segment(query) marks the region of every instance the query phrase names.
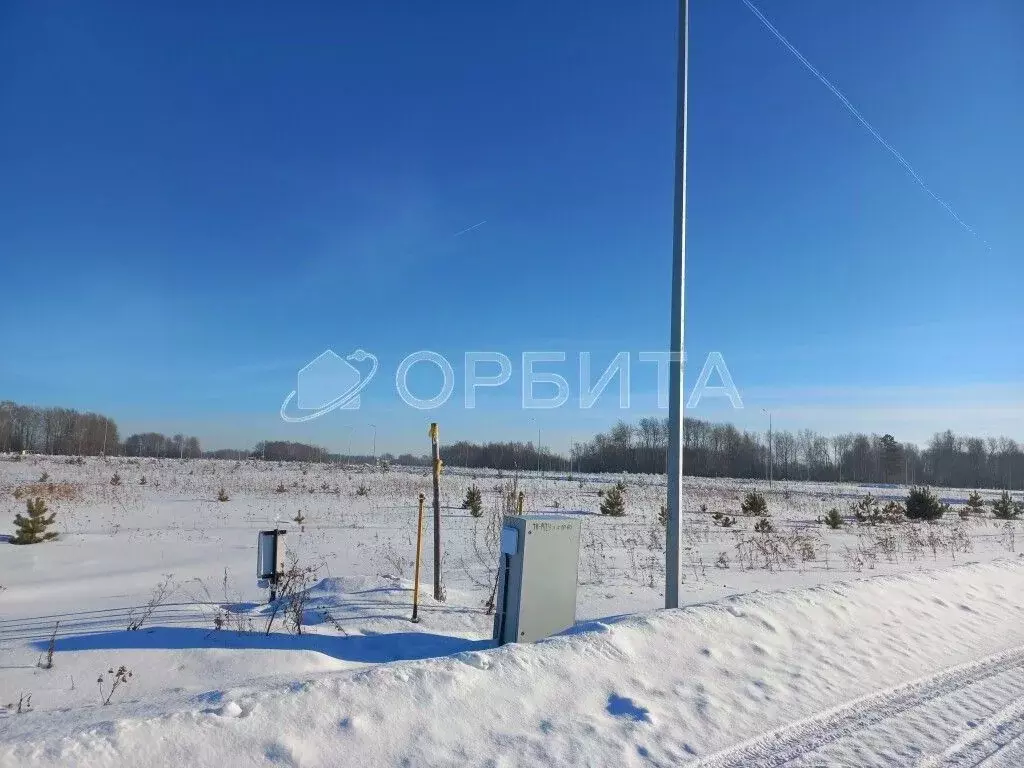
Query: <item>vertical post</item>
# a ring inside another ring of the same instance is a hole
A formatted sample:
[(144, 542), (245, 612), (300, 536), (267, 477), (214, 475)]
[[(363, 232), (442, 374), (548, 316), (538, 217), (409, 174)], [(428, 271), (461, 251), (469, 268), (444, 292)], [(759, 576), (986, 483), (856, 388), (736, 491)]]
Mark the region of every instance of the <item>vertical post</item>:
[(683, 364), (685, 277), (686, 175), (687, 125), (686, 113), (688, 0), (679, 0), (678, 27), (677, 104), (673, 246), (669, 383), (670, 387), (669, 408), (668, 479), (667, 485), (666, 570), (665, 608), (678, 608), (681, 577), (680, 513), (682, 504), (683, 444), (684, 437)]
[(434, 598), (438, 601), (444, 601), (445, 599), (442, 582), (441, 565), (440, 506), (439, 486), (441, 463), (438, 435), (438, 423), (431, 423), (429, 433), (432, 445), (434, 533)]
[(423, 517), (425, 498), (425, 494), (421, 492), (418, 499), (418, 508), (416, 549), (414, 579), (413, 608), (411, 621), (414, 623), (419, 623), (418, 610), (418, 604), (420, 577), (420, 572), (423, 524)]

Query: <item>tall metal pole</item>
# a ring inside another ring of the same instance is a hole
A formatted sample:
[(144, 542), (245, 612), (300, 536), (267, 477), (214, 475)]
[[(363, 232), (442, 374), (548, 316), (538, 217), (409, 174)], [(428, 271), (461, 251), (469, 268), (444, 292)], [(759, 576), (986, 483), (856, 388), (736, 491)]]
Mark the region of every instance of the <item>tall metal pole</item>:
[(441, 569), (441, 540), (440, 527), (441, 523), (439, 485), (441, 466), (438, 429), (437, 423), (431, 423), (429, 434), (431, 439), (432, 449), (433, 508), (434, 530), (433, 548), (434, 562), (434, 598), (438, 601), (444, 601), (445, 597), (443, 587)]
[(685, 276), (686, 174), (687, 124), (686, 113), (688, 0), (679, 0), (678, 33), (677, 105), (673, 249), (669, 384), (670, 388), (669, 416), (667, 525), (666, 529), (665, 608), (678, 608), (681, 577), (680, 515), (682, 503), (683, 445), (684, 433), (683, 362)]
[(376, 434), (377, 428), (375, 424), (371, 424), (372, 430), (373, 430), (372, 447), (373, 463), (376, 464)]

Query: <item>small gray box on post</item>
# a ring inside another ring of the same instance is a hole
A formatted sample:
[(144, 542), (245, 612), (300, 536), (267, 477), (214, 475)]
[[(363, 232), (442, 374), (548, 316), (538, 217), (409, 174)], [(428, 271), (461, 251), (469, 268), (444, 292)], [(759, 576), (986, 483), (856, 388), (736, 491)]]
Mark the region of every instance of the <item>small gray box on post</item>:
[(257, 560), (257, 585), (262, 588), (270, 587), (272, 595), (275, 593), (277, 584), (284, 575), (285, 571), (285, 548), (284, 537), (287, 531), (283, 529), (259, 531), (258, 537)]
[(571, 627), (575, 621), (580, 526), (578, 519), (551, 515), (506, 516), (501, 533), (497, 602), (493, 633), (493, 638), (499, 645), (511, 642), (534, 642)]

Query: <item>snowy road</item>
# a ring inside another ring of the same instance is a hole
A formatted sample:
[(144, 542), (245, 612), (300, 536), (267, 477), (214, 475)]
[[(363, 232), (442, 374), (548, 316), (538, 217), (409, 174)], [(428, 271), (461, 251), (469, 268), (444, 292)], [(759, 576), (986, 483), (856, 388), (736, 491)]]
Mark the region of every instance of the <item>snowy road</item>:
[(913, 765), (923, 768), (965, 768), (969, 766), (1002, 766), (1017, 768), (1024, 764), (1024, 647), (1017, 647), (971, 663), (949, 668), (903, 685), (860, 697), (841, 707), (796, 722), (694, 763), (696, 768), (766, 768), (778, 766), (880, 766)]

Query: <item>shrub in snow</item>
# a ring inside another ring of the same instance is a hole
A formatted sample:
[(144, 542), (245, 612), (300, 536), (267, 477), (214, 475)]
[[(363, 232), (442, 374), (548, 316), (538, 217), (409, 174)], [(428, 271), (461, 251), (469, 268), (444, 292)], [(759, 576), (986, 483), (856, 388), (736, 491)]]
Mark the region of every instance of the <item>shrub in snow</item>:
[(356, 496), (366, 497), (369, 493), (369, 489), (366, 485), (362, 484), (356, 489)]
[(175, 588), (173, 584), (171, 574), (166, 574), (163, 579), (154, 589), (146, 605), (140, 608), (133, 608), (128, 612), (126, 631), (139, 631), (153, 614), (173, 593)]
[(766, 501), (764, 495), (754, 489), (746, 494), (741, 504), (741, 510), (745, 516), (765, 516), (768, 514)]
[(915, 487), (910, 490), (906, 500), (906, 517), (913, 520), (935, 520), (941, 518), (948, 507), (940, 502), (937, 496), (929, 489), (925, 487)]
[(1024, 511), (1024, 503), (1018, 502), (1014, 502), (1008, 492), (1004, 490), (999, 498), (993, 502), (993, 514), (997, 519), (1008, 520), (1013, 520), (1018, 518)]
[(842, 516), (836, 508), (831, 508), (823, 518), (823, 522), (830, 528), (834, 530), (841, 528), (844, 522)]
[(723, 527), (730, 527), (734, 525), (736, 521), (736, 519), (724, 514), (719, 511), (717, 511), (711, 516), (716, 525)]
[(625, 500), (621, 491), (617, 485), (606, 491), (600, 505), (600, 511), (602, 515), (613, 516), (624, 516), (626, 512)]
[(616, 482), (614, 487), (620, 492), (625, 492), (627, 489), (627, 485), (622, 479)]
[(857, 522), (874, 526), (883, 523), (889, 523), (896, 524), (902, 522), (905, 518), (905, 510), (899, 502), (892, 500), (881, 506), (879, 501), (868, 492), (865, 497), (851, 506), (851, 510)]
[(980, 495), (977, 491), (972, 491), (966, 503), (966, 511), (969, 513), (978, 514), (983, 512), (984, 508), (984, 502)]
[(279, 482), (279, 483), (275, 490), (276, 493), (285, 493), (286, 489), (283, 483), (284, 482)]
[(18, 714), (22, 714), (31, 711), (31, 700), (32, 694), (30, 693), (21, 692), (17, 702), (11, 702), (2, 706), (9, 711), (14, 711)]
[(116, 671), (112, 668), (108, 669), (108, 673), (112, 676), (109, 689), (104, 694), (104, 677), (102, 673), (98, 677), (97, 681), (100, 691), (101, 701), (103, 705), (109, 705), (117, 689), (123, 685), (128, 683), (133, 673), (125, 666), (121, 664)]
[(465, 497), (462, 504), (462, 508), (468, 510), (473, 517), (481, 517), (483, 513), (482, 504), (482, 495), (480, 490), (474, 485), (467, 489)]
[(121, 485), (121, 479), (119, 474), (115, 473), (110, 480), (110, 485), (117, 486)]
[(658, 522), (663, 526), (667, 526), (668, 518), (668, 511), (666, 505), (661, 505), (659, 509), (658, 518)]
[(45, 659), (41, 659), (37, 662), (37, 666), (43, 669), (52, 669), (54, 665), (53, 660), (55, 649), (56, 637), (60, 622), (58, 620), (50, 637), (46, 653)]
[(27, 516), (16, 514), (14, 521), (17, 530), (12, 540), (12, 544), (33, 544), (51, 540), (58, 536), (56, 532), (46, 530), (55, 521), (55, 513), (47, 514), (48, 510), (42, 498), (26, 499)]
[(879, 522), (892, 523), (899, 523), (903, 521), (905, 517), (905, 509), (898, 501), (891, 500), (880, 510), (879, 517)]
[(851, 505), (851, 509), (857, 522), (873, 524), (877, 523), (880, 513), (879, 505), (877, 500), (872, 494), (868, 493), (863, 499)]
[(774, 533), (774, 528), (770, 520), (766, 516), (757, 522), (754, 527), (755, 532), (762, 533)]
[(221, 487), (218, 493), (217, 500), (220, 502), (226, 502), (230, 499), (225, 489)]

